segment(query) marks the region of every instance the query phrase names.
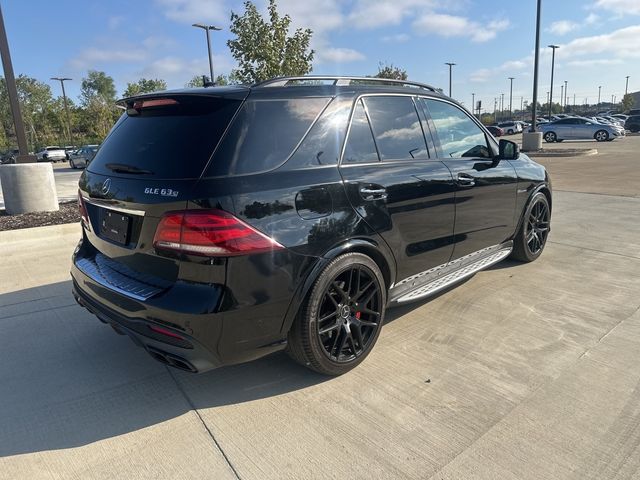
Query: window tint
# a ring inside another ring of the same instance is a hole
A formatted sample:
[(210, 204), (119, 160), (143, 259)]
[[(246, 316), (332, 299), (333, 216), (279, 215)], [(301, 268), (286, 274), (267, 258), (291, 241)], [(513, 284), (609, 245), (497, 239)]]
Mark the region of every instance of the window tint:
[(316, 118), (331, 99), (318, 97), (283, 100), (247, 100), (233, 122), (218, 151), (208, 175), (241, 174), (255, 173), (275, 168), (286, 161)]
[(441, 146), (443, 157), (450, 158), (475, 157), (483, 157), (490, 158), (492, 154), (487, 145), (487, 141), (483, 130), (460, 109), (450, 104), (440, 101), (426, 99), (425, 102), (436, 129)]
[(403, 96), (372, 96), (364, 99), (370, 119), (376, 142), (382, 160), (416, 158), (428, 158), (427, 148), (420, 121), (411, 97)]
[(352, 104), (352, 98), (347, 99), (335, 98), (327, 107), (318, 120), (313, 126), (301, 144), (287, 164), (287, 168), (298, 168), (310, 166), (337, 164), (346, 131)]
[(370, 162), (380, 161), (373, 138), (372, 133), (365, 111), (362, 100), (358, 100), (351, 121), (351, 125), (343, 159), (343, 163)]
[(143, 107), (138, 110), (131, 108), (118, 121), (92, 161), (89, 170), (96, 173), (113, 176), (114, 172), (108, 164), (120, 164), (151, 172), (154, 177), (165, 178), (195, 178), (200, 176), (221, 136), (240, 104), (238, 100), (225, 99), (189, 95), (171, 97), (176, 102), (162, 106)]

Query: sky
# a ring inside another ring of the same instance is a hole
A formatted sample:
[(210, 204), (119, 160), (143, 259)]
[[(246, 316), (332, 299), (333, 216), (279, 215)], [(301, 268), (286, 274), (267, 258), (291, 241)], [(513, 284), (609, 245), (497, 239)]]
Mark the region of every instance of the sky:
[[(292, 17), (293, 26), (313, 29), (313, 74), (371, 75), (376, 73), (380, 62), (406, 69), (411, 80), (425, 82), (448, 91), (449, 69), (444, 62), (454, 62), (452, 96), (469, 108), (473, 93), (487, 111), (493, 111), (494, 100), (504, 94), (505, 110), (509, 105), (509, 77), (513, 77), (513, 110), (532, 98), (536, 0), (314, 0), (278, 0), (278, 10)], [(230, 12), (242, 13), (244, 8), (241, 0), (56, 0), (0, 0), (16, 74), (23, 73), (50, 84), (55, 96), (61, 93), (59, 83), (48, 79), (54, 76), (65, 76), (74, 79), (65, 84), (69, 96), (75, 99), (79, 96), (81, 79), (89, 69), (101, 70), (113, 77), (119, 94), (131, 83), (142, 77), (164, 79), (170, 88), (180, 88), (195, 75), (208, 73), (207, 49), (204, 31), (191, 27), (191, 23), (209, 23), (223, 28), (220, 32), (211, 32), (215, 74), (229, 74), (235, 63), (228, 48)], [(561, 86), (566, 79), (570, 104), (575, 93), (577, 104), (595, 103), (601, 86), (601, 101), (610, 101), (613, 94), (619, 101), (625, 90), (625, 76), (629, 76), (629, 92), (640, 90), (640, 0), (542, 0), (539, 98), (544, 102), (550, 86), (551, 50), (547, 45), (556, 44), (554, 100), (559, 102)], [(260, 10), (265, 12), (267, 0), (253, 0)]]

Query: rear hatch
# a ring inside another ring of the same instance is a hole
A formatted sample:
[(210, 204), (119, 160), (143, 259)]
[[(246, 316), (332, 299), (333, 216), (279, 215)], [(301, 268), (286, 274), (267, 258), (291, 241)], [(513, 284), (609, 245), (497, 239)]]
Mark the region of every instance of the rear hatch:
[[(184, 255), (155, 251), (153, 244), (157, 227), (166, 212), (185, 210), (193, 188), (209, 161), (218, 143), (249, 90), (244, 88), (210, 89), (191, 92), (167, 92), (128, 99), (123, 102), (126, 109), (80, 178), (79, 200), (85, 238), (82, 250), (76, 258), (76, 266), (92, 277), (109, 277), (103, 284), (130, 296), (144, 300), (173, 285), (178, 278), (206, 283), (224, 283), (224, 264), (217, 268), (182, 267)], [(213, 196), (213, 201), (225, 207), (228, 200)], [(201, 266), (208, 262), (201, 258)]]

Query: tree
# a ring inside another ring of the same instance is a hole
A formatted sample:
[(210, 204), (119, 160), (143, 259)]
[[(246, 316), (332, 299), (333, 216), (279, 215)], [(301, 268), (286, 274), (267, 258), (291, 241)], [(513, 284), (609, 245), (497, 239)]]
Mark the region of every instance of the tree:
[(232, 11), (230, 31), (237, 37), (228, 41), (227, 44), (240, 67), (231, 73), (240, 83), (249, 84), (280, 76), (294, 76), (308, 74), (312, 69), (312, 62), (315, 52), (309, 48), (312, 33), (310, 29), (296, 29), (292, 36), (288, 36), (291, 19), (289, 15), (280, 16), (277, 10), (276, 0), (269, 0), (268, 11), (269, 20), (265, 21), (258, 11), (255, 5), (249, 0), (244, 3), (245, 13), (241, 16)]
[(623, 96), (623, 98), (621, 102), (622, 104), (622, 108), (624, 112), (629, 111), (634, 105), (634, 99), (632, 95), (628, 93)]
[(116, 91), (113, 78), (109, 76), (104, 72), (100, 71), (90, 70), (85, 78), (83, 78), (81, 85), (81, 96), (83, 100), (83, 103), (87, 103), (90, 99), (97, 96), (107, 102), (113, 102), (116, 98)]
[[(204, 86), (203, 77), (202, 75), (196, 75), (189, 80), (185, 85), (185, 88), (195, 88)], [(215, 80), (215, 86), (223, 86), (233, 84), (233, 80), (231, 76), (228, 77), (224, 75), (218, 75)]]
[(378, 73), (373, 78), (379, 78), (401, 80), (408, 80), (408, 75), (406, 70), (402, 69), (391, 64), (384, 64), (381, 62), (379, 62), (378, 69)]
[(152, 79), (140, 78), (137, 82), (131, 83), (127, 83), (127, 87), (123, 95), (125, 97), (129, 97), (137, 95), (146, 93), (150, 93), (167, 89), (167, 85), (165, 81), (161, 79)]

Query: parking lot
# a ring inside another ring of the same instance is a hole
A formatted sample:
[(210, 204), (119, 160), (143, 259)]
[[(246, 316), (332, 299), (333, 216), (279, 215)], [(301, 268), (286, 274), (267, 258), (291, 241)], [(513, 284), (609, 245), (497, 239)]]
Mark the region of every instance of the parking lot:
[(376, 348), (362, 365), (340, 378), (325, 378), (289, 361), (284, 354), (199, 375), (167, 369), (76, 305), (70, 293), (69, 262), (81, 228), (76, 224), (0, 233), (4, 261), (0, 265), (0, 479), (164, 478), (267, 479), (293, 478), (576, 479), (640, 478), (640, 159), (640, 136), (632, 136), (612, 142), (562, 142), (544, 148), (598, 148), (599, 155), (537, 159), (550, 170), (554, 189), (552, 231), (546, 250), (538, 261), (526, 265), (505, 261), (430, 300), (391, 309)]

